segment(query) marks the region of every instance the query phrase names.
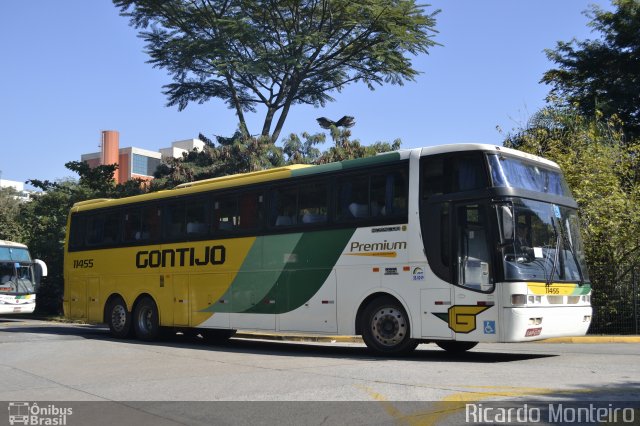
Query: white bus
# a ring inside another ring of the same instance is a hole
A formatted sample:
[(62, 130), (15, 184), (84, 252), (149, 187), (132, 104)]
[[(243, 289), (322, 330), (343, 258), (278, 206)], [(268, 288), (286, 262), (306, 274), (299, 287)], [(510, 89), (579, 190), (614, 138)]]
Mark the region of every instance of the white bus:
[(215, 336), (229, 336), (238, 329), (349, 335), (360, 335), (373, 351), (388, 354), (408, 353), (422, 342), (434, 342), (448, 351), (466, 351), (480, 342), (520, 342), (559, 336), (585, 335), (591, 321), (590, 286), (578, 224), (577, 206), (556, 163), (511, 149), (481, 144), (461, 144), (404, 150), (366, 158), (316, 166), (298, 165), (183, 184), (175, 189), (115, 200), (93, 200), (75, 204), (69, 216), (65, 258), (65, 315), (108, 324), (114, 336), (154, 340), (162, 327)]
[(42, 277), (47, 275), (47, 268), (45, 263), (39, 259), (32, 260), (31, 256), (26, 245), (10, 241), (0, 240), (0, 314), (25, 313), (32, 313), (36, 305), (36, 291)]

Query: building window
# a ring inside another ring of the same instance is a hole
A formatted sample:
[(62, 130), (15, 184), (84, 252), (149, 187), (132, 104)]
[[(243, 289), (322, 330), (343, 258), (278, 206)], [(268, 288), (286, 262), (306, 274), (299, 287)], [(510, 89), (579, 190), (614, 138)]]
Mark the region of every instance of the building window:
[(160, 164), (161, 160), (156, 158), (146, 156), (134, 153), (132, 161), (132, 173), (141, 175), (152, 176), (155, 172), (157, 168)]

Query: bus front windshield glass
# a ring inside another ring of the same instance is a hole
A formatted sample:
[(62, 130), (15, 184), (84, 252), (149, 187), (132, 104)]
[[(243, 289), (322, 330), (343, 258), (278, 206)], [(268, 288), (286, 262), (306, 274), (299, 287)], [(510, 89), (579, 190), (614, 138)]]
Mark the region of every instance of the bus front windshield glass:
[(555, 169), (548, 167), (519, 158), (509, 157), (502, 155), (488, 154), (488, 161), (494, 187), (509, 187), (522, 189), (568, 197), (571, 197), (571, 193), (565, 180), (560, 170)]
[(498, 205), (498, 214), (501, 226), (502, 238), (501, 248), (504, 264), (505, 279), (509, 281), (542, 281), (548, 283), (559, 281), (566, 281), (583, 283), (589, 281), (586, 266), (584, 249), (579, 229), (579, 223), (576, 210), (545, 202), (523, 199), (514, 199), (511, 203)]
[(12, 293), (10, 294), (33, 293), (34, 291), (34, 280), (32, 264), (24, 262), (13, 262), (0, 261), (0, 294)]

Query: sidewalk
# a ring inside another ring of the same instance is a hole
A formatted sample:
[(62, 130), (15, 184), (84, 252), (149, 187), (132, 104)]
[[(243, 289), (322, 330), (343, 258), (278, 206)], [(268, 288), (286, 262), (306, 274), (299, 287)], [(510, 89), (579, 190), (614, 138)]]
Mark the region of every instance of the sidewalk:
[[(361, 336), (342, 336), (320, 335), (297, 333), (277, 333), (240, 331), (233, 336), (239, 338), (256, 339), (282, 341), (313, 342), (336, 343), (363, 343)], [(640, 336), (619, 336), (597, 335), (586, 335), (588, 336), (551, 338), (543, 340), (535, 341), (533, 343), (579, 343), (583, 344), (596, 343), (640, 343)]]

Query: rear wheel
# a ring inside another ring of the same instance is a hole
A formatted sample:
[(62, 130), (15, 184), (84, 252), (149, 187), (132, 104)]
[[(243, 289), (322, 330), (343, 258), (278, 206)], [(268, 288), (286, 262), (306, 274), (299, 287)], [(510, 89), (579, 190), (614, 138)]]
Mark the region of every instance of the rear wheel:
[(479, 342), (455, 341), (437, 341), (436, 344), (441, 348), (448, 352), (455, 353), (463, 353), (475, 347)]
[(378, 354), (389, 355), (401, 355), (406, 354), (414, 350), (419, 342), (410, 338), (410, 326), (407, 313), (399, 302), (393, 298), (388, 296), (384, 296), (375, 299), (368, 304), (362, 314), (360, 327), (362, 331), (362, 336), (365, 343), (371, 350)]
[(108, 304), (105, 311), (105, 316), (112, 335), (117, 338), (126, 338), (131, 337), (132, 326), (131, 322), (131, 314), (127, 309), (126, 303), (124, 301), (121, 297), (115, 297)]
[(151, 341), (157, 339), (160, 334), (159, 317), (157, 306), (153, 299), (145, 295), (136, 305), (133, 316), (133, 324), (136, 336), (139, 340)]

